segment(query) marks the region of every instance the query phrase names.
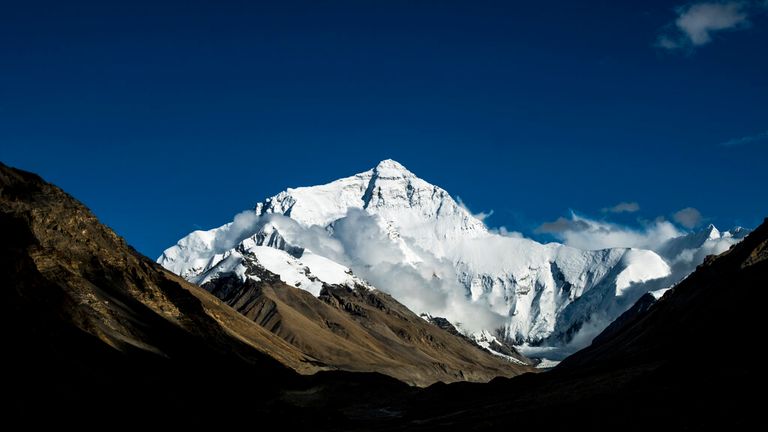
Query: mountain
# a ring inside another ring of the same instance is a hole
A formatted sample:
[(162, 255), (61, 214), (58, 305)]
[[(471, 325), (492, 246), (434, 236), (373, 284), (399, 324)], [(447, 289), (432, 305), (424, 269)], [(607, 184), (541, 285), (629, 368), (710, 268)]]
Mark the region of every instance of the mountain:
[(509, 379), (497, 379), (486, 385), (465, 383), (433, 386), (400, 403), (392, 401), (388, 409), (402, 410), (401, 416), (379, 426), (379, 430), (488, 430), (510, 426), (540, 430), (620, 430), (643, 431), (661, 429), (690, 430), (726, 429), (733, 430), (749, 429), (762, 420), (762, 401), (760, 397), (766, 372), (750, 351), (763, 337), (763, 311), (768, 297), (768, 224), (767, 220), (741, 242), (719, 256), (709, 258), (688, 277), (656, 302), (640, 301), (597, 337), (589, 347), (569, 357), (551, 371)]
[[(762, 338), (762, 318), (768, 281), (768, 221), (719, 256), (707, 258), (694, 272), (656, 300), (638, 302), (584, 349), (547, 372), (495, 379), (488, 383), (461, 382), (418, 388), (381, 374), (337, 371), (284, 340), (285, 332), (307, 324), (311, 311), (328, 318), (338, 313), (350, 321), (366, 314), (386, 326), (412, 324), (403, 306), (368, 286), (357, 287), (324, 285), (319, 296), (286, 285), (276, 274), (254, 266), (247, 269), (245, 282), (235, 273), (208, 288), (238, 308), (239, 313), (210, 293), (169, 272), (137, 253), (79, 202), (35, 175), (0, 165), (0, 273), (2, 277), (0, 326), (6, 367), (2, 386), (9, 396), (2, 411), (9, 424), (20, 420), (31, 427), (55, 419), (58, 425), (85, 427), (108, 424), (239, 427), (265, 424), (326, 430), (483, 430), (510, 426), (535, 429), (645, 430), (663, 428), (698, 430), (708, 428), (746, 429), (761, 420), (759, 396), (765, 372), (752, 351)], [(423, 338), (455, 342), (448, 349), (470, 345), (445, 319), (427, 316), (419, 318), (430, 330)], [(378, 336), (373, 332), (350, 339), (372, 341)], [(351, 329), (364, 328), (365, 319), (355, 324), (341, 323)], [(323, 337), (323, 330), (309, 329), (307, 334)]]
[(725, 251), (748, 235), (750, 230), (740, 227), (736, 227), (728, 231), (721, 232), (714, 225), (710, 224), (701, 230), (667, 240), (656, 250), (670, 265), (681, 267), (681, 271), (687, 274), (693, 271), (697, 265), (703, 262), (706, 256), (719, 254)]
[(83, 425), (90, 419), (113, 416), (111, 420), (155, 415), (172, 418), (178, 415), (190, 421), (205, 415), (205, 411), (189, 412), (202, 395), (235, 390), (224, 382), (208, 378), (218, 370), (238, 379), (238, 387), (258, 386), (262, 391), (251, 398), (253, 412), (282, 411), (278, 402), (279, 390), (301, 382), (299, 374), (317, 373), (325, 368), (272, 333), (254, 324), (202, 289), (169, 272), (136, 252), (111, 230), (100, 224), (90, 211), (67, 194), (33, 174), (0, 165), (0, 231), (4, 236), (0, 248), (0, 274), (2, 278), (0, 326), (4, 349), (4, 390), (8, 396), (3, 417), (24, 416), (26, 424), (35, 424), (51, 414), (59, 421), (73, 421)]
[[(87, 343), (75, 353), (83, 364), (91, 364), (86, 352), (101, 350), (128, 361), (135, 351), (146, 357), (170, 358), (169, 366), (208, 368), (207, 362), (221, 368), (240, 357), (247, 359), (239, 368), (254, 364), (262, 368), (251, 379), (290, 381), (295, 373), (312, 374), (322, 371), (337, 370), (384, 373), (416, 386), (460, 380), (487, 381), (496, 376), (513, 376), (530, 369), (522, 363), (513, 364), (493, 356), (473, 344), (423, 320), (386, 294), (361, 285), (353, 287), (324, 284), (319, 298), (281, 282), (279, 277), (255, 264), (248, 268), (250, 282), (234, 293), (224, 278), (204, 285), (239, 310), (241, 315), (214, 296), (139, 255), (108, 228), (104, 227), (83, 205), (38, 177), (0, 165), (0, 220), (5, 239), (3, 246), (4, 303), (9, 309), (5, 330), (22, 347), (42, 338), (48, 350), (73, 349)], [(41, 337), (16, 334), (19, 326)], [(41, 359), (55, 355), (47, 352)]]
[[(668, 256), (647, 250), (622, 248), (588, 251), (553, 243), (546, 244), (490, 231), (448, 192), (423, 180), (394, 160), (383, 160), (373, 169), (320, 186), (291, 188), (256, 204), (252, 210), (238, 214), (232, 222), (213, 230), (192, 232), (157, 258), (160, 265), (200, 285), (233, 273), (242, 281), (248, 280), (246, 255), (290, 285), (319, 296), (323, 285), (365, 286), (387, 292), (415, 312), (444, 317), (473, 338), (503, 345), (515, 344), (581, 347), (647, 291), (667, 288), (686, 276), (703, 258), (705, 240), (695, 249), (689, 249), (696, 239), (668, 245)], [(722, 243), (738, 241), (738, 233)], [(690, 259), (679, 258), (684, 253), (690, 253)]]

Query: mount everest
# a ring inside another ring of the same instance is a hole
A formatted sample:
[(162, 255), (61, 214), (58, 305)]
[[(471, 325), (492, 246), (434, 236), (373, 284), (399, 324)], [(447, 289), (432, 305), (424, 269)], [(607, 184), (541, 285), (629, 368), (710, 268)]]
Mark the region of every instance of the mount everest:
[(317, 295), (325, 285), (358, 286), (387, 292), (415, 312), (444, 317), (485, 345), (495, 338), (514, 345), (581, 348), (646, 292), (663, 292), (689, 274), (708, 254), (720, 253), (743, 238), (748, 230), (738, 229), (720, 233), (713, 225), (702, 231), (671, 238), (652, 250), (633, 248), (583, 250), (557, 243), (542, 244), (532, 240), (493, 232), (446, 191), (423, 180), (393, 160), (384, 160), (370, 170), (320, 186), (292, 188), (256, 204), (254, 209), (236, 215), (233, 221), (213, 230), (192, 232), (160, 256), (157, 263), (198, 285), (229, 276), (258, 281), (256, 267), (278, 275), (283, 282)]

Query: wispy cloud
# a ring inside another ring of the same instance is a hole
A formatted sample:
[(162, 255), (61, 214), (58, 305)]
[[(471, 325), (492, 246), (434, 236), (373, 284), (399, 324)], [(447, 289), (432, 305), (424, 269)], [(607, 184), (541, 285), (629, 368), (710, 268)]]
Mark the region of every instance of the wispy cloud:
[(508, 230), (505, 226), (502, 226), (496, 229), (491, 229), (490, 231), (504, 237), (519, 238), (525, 238), (524, 236), (521, 232)]
[(456, 199), (458, 205), (469, 213), (478, 220), (483, 221), (494, 214), (494, 210), (492, 209), (487, 212), (482, 211), (477, 213), (473, 213), (462, 200), (461, 197), (457, 196)]
[(698, 209), (690, 207), (687, 207), (673, 214), (673, 219), (678, 223), (687, 228), (693, 228), (697, 226), (701, 223), (703, 218), (702, 215)]
[(592, 250), (619, 247), (631, 247), (655, 250), (668, 240), (684, 234), (671, 223), (662, 219), (649, 223), (638, 229), (603, 221), (594, 220), (572, 213), (570, 219), (561, 217), (554, 221), (541, 225), (535, 232), (550, 234), (567, 245), (586, 250)]
[(572, 216), (571, 220), (563, 217), (560, 217), (554, 221), (550, 222), (545, 222), (535, 229), (535, 233), (540, 234), (553, 234), (558, 238), (562, 233), (571, 232), (578, 232), (590, 229), (590, 226), (586, 221), (580, 220)]
[(720, 146), (727, 147), (734, 147), (752, 144), (752, 143), (761, 142), (765, 141), (768, 142), (768, 130), (757, 134), (733, 139), (720, 143)]
[(600, 210), (604, 213), (631, 213), (639, 211), (640, 207), (637, 202), (621, 202), (611, 207), (607, 207)]
[(691, 4), (678, 8), (676, 20), (668, 25), (657, 38), (656, 45), (661, 48), (669, 50), (680, 50), (689, 51), (712, 41), (713, 34), (728, 30), (737, 30), (747, 28), (750, 23), (748, 19), (752, 8), (759, 6), (760, 2), (738, 1), (726, 1), (724, 2), (704, 2)]

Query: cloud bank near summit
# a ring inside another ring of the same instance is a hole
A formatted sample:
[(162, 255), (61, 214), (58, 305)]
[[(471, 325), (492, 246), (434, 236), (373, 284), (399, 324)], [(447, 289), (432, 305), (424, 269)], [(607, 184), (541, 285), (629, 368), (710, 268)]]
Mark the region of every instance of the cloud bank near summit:
[(543, 234), (550, 234), (567, 245), (584, 250), (595, 250), (611, 248), (637, 248), (655, 250), (672, 238), (681, 236), (685, 233), (677, 228), (673, 223), (659, 219), (645, 224), (640, 228), (633, 228), (605, 221), (595, 220), (572, 213), (570, 218), (561, 217), (554, 221), (542, 224), (535, 232)]

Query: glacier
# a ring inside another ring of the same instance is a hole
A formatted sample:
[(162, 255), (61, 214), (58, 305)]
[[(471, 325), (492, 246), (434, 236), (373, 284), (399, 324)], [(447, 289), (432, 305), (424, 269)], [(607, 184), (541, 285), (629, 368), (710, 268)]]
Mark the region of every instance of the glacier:
[(388, 159), (367, 171), (318, 186), (290, 188), (256, 204), (253, 209), (236, 215), (232, 222), (210, 230), (192, 232), (162, 253), (157, 261), (167, 269), (201, 285), (225, 274), (258, 279), (257, 267), (278, 275), (284, 282), (318, 295), (323, 284), (367, 287), (388, 292), (416, 313), (446, 317), (464, 332), (487, 344), (493, 337), (522, 346), (581, 347), (645, 293), (670, 288), (696, 267), (707, 254), (722, 252), (745, 236), (748, 231), (740, 228), (721, 233), (714, 226), (669, 240), (656, 250), (629, 248), (584, 250), (557, 243), (543, 244), (530, 239), (503, 235), (490, 229), (443, 189), (417, 177), (398, 162)]

